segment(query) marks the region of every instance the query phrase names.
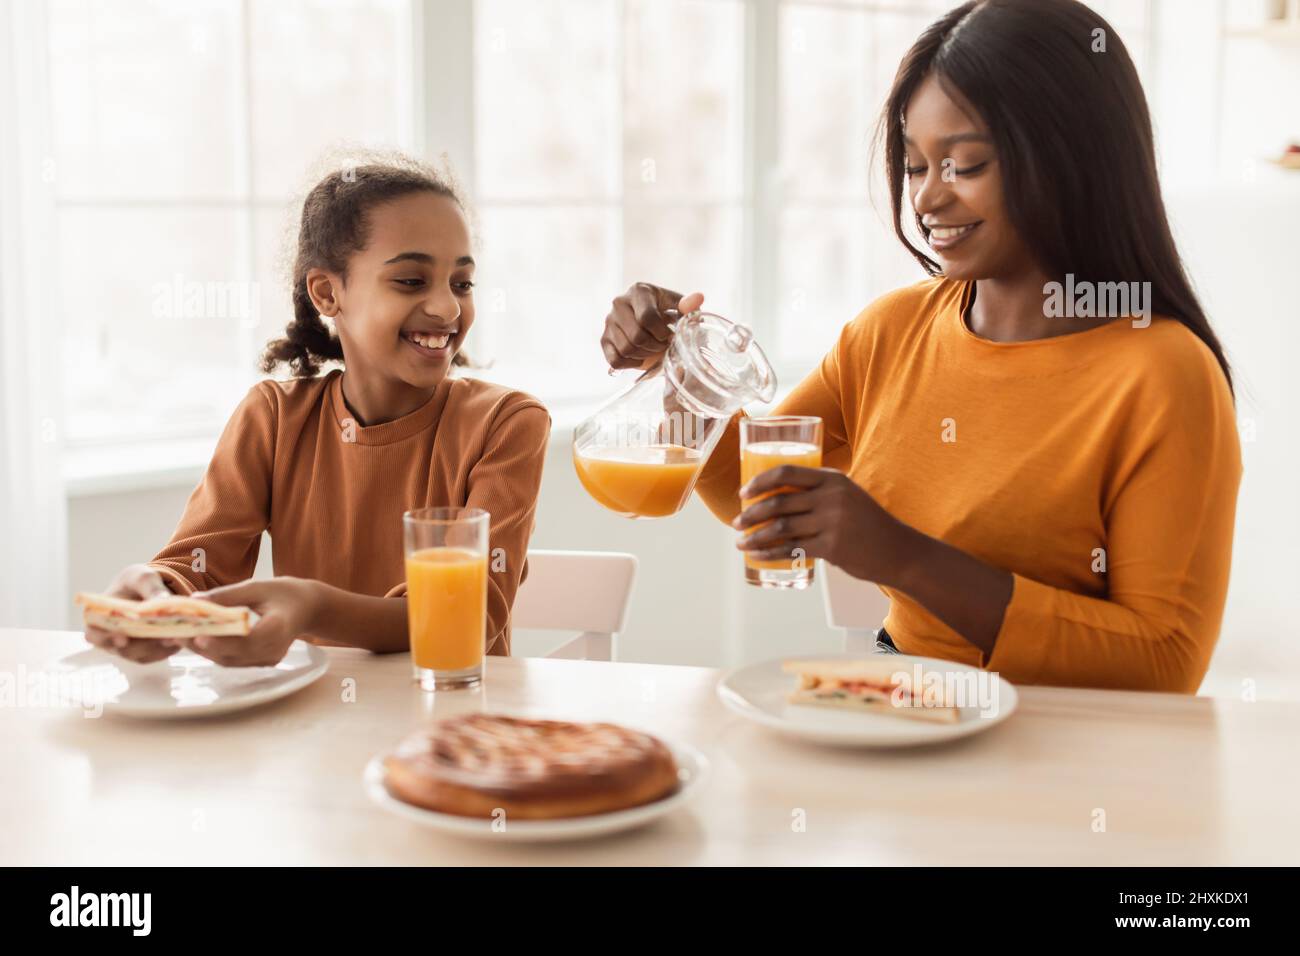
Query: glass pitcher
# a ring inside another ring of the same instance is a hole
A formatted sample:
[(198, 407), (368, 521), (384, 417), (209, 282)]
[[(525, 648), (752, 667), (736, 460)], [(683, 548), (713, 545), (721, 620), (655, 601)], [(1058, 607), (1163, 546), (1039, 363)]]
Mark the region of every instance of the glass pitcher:
[(777, 385), (773, 369), (748, 328), (717, 315), (695, 311), (670, 323), (674, 336), (659, 367), (644, 372), (630, 388), (576, 427), (573, 442), (574, 465), (583, 487), (598, 503), (627, 518), (653, 518), (674, 514), (686, 504), (701, 469), (733, 416), (747, 402), (773, 400)]

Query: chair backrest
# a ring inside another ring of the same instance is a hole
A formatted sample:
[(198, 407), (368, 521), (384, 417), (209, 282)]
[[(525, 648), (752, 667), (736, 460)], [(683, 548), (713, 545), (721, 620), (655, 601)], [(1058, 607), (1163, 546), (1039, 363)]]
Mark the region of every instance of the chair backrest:
[(845, 633), (845, 651), (851, 653), (869, 652), (874, 649), (874, 631), (880, 627), (889, 609), (889, 600), (877, 585), (854, 577), (827, 562), (819, 562), (818, 574), (821, 578), (826, 618), (829, 626), (842, 629)]
[(516, 594), (511, 616), (512, 628), (580, 632), (578, 637), (551, 651), (545, 656), (611, 660), (613, 655), (613, 637), (624, 628), (637, 568), (637, 557), (628, 553), (580, 551), (531, 550), (528, 554), (528, 575)]

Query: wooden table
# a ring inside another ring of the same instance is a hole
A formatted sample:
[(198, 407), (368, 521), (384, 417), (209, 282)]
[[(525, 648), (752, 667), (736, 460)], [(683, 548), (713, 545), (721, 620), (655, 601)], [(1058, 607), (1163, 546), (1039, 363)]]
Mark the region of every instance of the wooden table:
[[(0, 629), (0, 731), (0, 864), (176, 864), (1295, 864), (1300, 858), (1294, 798), (1300, 787), (1295, 751), (1300, 704), (1026, 687), (1017, 714), (987, 733), (938, 747), (905, 751), (836, 750), (785, 740), (728, 712), (713, 694), (718, 671), (692, 667), (529, 659), (490, 660), (483, 692), (460, 692), (433, 700), (411, 685), (408, 658), (331, 648), (331, 671), (313, 686), (280, 702), (222, 718), (174, 722), (84, 718), (78, 709), (13, 707), (14, 680), (84, 646), (79, 633)], [(359, 779), (367, 760), (429, 717), (479, 708), (518, 714), (625, 722), (699, 747), (712, 761), (712, 777), (696, 803), (639, 831), (584, 842), (528, 845), (451, 838), (392, 816), (368, 802)]]

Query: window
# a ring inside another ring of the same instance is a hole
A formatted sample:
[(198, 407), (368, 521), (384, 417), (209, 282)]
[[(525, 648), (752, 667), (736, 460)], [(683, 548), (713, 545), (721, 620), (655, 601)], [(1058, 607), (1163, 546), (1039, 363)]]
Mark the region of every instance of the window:
[(916, 275), (914, 265), (874, 223), (867, 188), (870, 130), (900, 55), (944, 3), (899, 5), (722, 0), (480, 0), (475, 5), (475, 174), (484, 235), (486, 350), (500, 379), (533, 383), (551, 401), (608, 388), (596, 336), (610, 297), (638, 279), (707, 293), (708, 307), (753, 326), (787, 383), (827, 350), (841, 327), (877, 293)]
[[(295, 208), (316, 159), (339, 141), (453, 156), (479, 216), (478, 323), (467, 347), (486, 377), (523, 388), (554, 404), (589, 405), (618, 388), (607, 376), (597, 337), (611, 297), (638, 279), (707, 292), (709, 308), (752, 326), (788, 386), (829, 349), (841, 327), (877, 295), (921, 276), (893, 236), (870, 142), (881, 104), (903, 53), (948, 0), (222, 0), (50, 0), (51, 83), (60, 248), (66, 437), (71, 447), (214, 435), (257, 374), (259, 351), (290, 319), (286, 258)], [(1099, 3), (1144, 64), (1147, 3)]]
[(60, 313), (66, 438), (69, 446), (215, 434), (253, 380), (261, 347), (289, 321), (289, 300), (281, 253), (293, 196), (304, 187), (304, 168), (337, 139), (411, 146), (409, 3), (394, 0), (279, 3), (274, 0), (53, 0), (49, 5), (50, 67), (62, 307)]
[(916, 263), (894, 237), (887, 192), (883, 189), (878, 157), (870, 151), (877, 121), (901, 58), (927, 24), (951, 5), (947, 3), (873, 4), (781, 2), (779, 10), (778, 39), (779, 107), (776, 246), (779, 250), (775, 349), (786, 359), (808, 368), (831, 348), (842, 326), (881, 293), (922, 278)]
[(474, 45), (476, 193), (484, 246), (479, 289), (479, 347), (496, 362), (490, 377), (526, 386), (554, 402), (610, 389), (597, 337), (611, 298), (635, 280), (706, 290), (710, 306), (738, 319), (743, 275), (745, 3), (737, 0), (482, 0), (475, 4)]

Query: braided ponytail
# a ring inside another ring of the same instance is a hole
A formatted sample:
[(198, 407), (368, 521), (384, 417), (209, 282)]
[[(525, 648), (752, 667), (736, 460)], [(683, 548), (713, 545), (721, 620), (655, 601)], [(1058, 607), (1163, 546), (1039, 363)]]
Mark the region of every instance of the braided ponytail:
[(286, 328), (284, 336), (268, 343), (261, 359), (260, 367), (263, 372), (271, 374), (280, 363), (288, 365), (294, 377), (309, 378), (317, 375), (322, 361), (344, 359), (340, 340), (329, 331), (308, 295), (305, 275), (295, 275), (292, 296), (294, 317)]

